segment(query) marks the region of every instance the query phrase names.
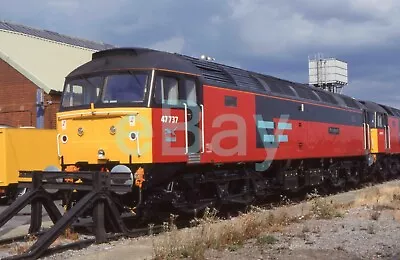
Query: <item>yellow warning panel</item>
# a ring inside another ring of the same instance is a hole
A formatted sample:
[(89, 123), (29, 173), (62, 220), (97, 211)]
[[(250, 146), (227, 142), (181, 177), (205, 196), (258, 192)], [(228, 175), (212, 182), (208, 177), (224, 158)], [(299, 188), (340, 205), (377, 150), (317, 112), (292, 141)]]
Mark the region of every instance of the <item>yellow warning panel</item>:
[(370, 130), (371, 134), (371, 153), (377, 153), (379, 152), (378, 139), (378, 129), (372, 129)]
[(0, 128), (0, 187), (6, 187), (12, 184), (17, 184), (19, 179), (19, 170), (43, 170), (48, 166), (55, 166), (60, 168), (60, 164), (58, 158), (56, 141), (57, 134), (56, 130), (50, 129), (22, 128)]

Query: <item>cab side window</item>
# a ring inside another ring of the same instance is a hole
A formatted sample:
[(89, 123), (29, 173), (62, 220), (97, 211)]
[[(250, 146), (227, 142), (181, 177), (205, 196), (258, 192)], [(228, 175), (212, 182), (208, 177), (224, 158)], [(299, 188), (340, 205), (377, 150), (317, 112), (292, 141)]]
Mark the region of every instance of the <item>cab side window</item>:
[(375, 122), (375, 116), (373, 112), (369, 112), (368, 115), (369, 123), (370, 127), (376, 127)]
[(178, 80), (174, 78), (170, 77), (161, 76), (157, 76), (156, 78), (155, 95), (155, 99), (156, 103), (161, 104), (174, 105), (178, 105), (179, 103), (179, 99)]
[(379, 113), (377, 113), (376, 116), (376, 124), (377, 128), (383, 128), (384, 126), (383, 115)]
[(190, 79), (186, 79), (184, 82), (185, 92), (186, 95), (185, 96), (186, 101), (189, 106), (193, 106), (197, 105), (197, 96), (196, 87), (196, 83), (195, 81)]

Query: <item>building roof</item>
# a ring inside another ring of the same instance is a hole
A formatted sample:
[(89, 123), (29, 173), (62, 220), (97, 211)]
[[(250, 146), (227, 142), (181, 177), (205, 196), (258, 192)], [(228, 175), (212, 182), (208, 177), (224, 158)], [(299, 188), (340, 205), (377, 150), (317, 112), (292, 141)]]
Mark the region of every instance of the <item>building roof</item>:
[(61, 43), (72, 45), (94, 50), (103, 50), (115, 47), (115, 46), (109, 44), (82, 39), (60, 34), (59, 33), (46, 30), (32, 28), (27, 26), (3, 21), (0, 21), (0, 30), (4, 30), (12, 32), (20, 33), (28, 35)]
[(0, 58), (22, 74), (36, 85), (47, 93), (51, 91), (62, 91), (64, 83), (65, 76), (77, 67), (86, 62), (91, 60), (91, 55), (96, 51), (109, 49), (115, 47), (113, 45), (76, 38), (45, 30), (37, 29), (21, 25), (8, 22), (0, 21)]

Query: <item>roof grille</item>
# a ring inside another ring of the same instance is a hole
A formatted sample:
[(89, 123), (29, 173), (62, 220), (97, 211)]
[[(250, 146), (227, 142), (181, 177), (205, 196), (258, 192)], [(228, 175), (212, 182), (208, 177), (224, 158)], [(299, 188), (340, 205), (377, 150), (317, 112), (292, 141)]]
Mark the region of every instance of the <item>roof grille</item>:
[(191, 57), (182, 55), (182, 57), (186, 59), (191, 61), (201, 72), (203, 77), (208, 80), (213, 81), (220, 83), (228, 84), (232, 85), (236, 85), (235, 81), (234, 80), (227, 72), (222, 69), (220, 65), (215, 63), (203, 60), (198, 59)]
[(252, 89), (256, 89), (258, 90), (265, 91), (262, 85), (253, 78), (248, 71), (230, 67), (224, 66), (225, 71), (227, 71), (231, 76), (239, 87), (244, 85)]

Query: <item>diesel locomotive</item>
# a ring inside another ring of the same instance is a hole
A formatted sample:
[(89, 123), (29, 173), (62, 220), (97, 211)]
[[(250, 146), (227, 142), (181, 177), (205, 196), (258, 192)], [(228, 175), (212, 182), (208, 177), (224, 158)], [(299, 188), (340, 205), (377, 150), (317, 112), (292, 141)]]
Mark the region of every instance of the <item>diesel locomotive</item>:
[[(231, 204), (248, 205), (259, 199), (271, 195), (317, 187), (340, 190), (367, 180), (386, 179), (400, 174), (400, 110), (370, 101), (357, 100), (346, 95), (330, 93), (315, 87), (184, 55), (143, 48), (116, 48), (93, 53), (92, 60), (75, 69), (66, 77), (60, 110), (57, 116), (57, 151), (62, 171), (92, 171), (131, 172), (131, 181), (124, 183), (131, 186), (131, 192), (114, 195), (123, 209), (128, 208), (139, 214), (163, 211), (193, 214), (207, 207), (218, 207)], [(78, 200), (83, 195), (81, 191), (72, 193), (72, 200)]]

